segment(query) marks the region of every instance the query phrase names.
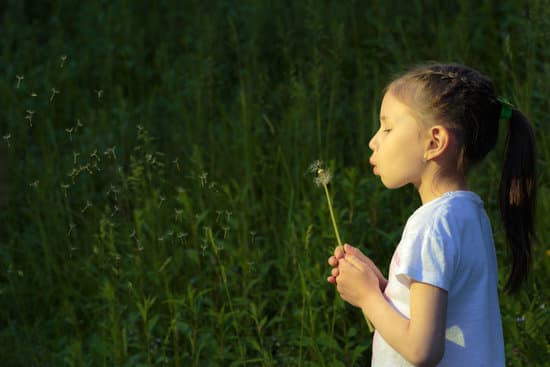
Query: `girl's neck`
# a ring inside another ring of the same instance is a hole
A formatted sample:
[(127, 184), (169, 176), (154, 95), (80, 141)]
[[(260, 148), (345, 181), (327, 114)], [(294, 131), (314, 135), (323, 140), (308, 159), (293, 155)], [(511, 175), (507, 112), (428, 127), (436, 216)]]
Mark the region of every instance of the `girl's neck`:
[(417, 187), (422, 203), (425, 204), (443, 195), (448, 192), (455, 191), (466, 190), (468, 189), (466, 179), (462, 174), (446, 175), (440, 174), (438, 175), (433, 175), (424, 179)]

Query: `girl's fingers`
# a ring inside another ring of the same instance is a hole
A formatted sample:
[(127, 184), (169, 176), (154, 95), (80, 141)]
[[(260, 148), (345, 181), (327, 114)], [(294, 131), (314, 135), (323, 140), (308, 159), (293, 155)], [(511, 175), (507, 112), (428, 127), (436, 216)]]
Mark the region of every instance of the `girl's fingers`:
[(366, 265), (362, 262), (356, 257), (350, 254), (348, 254), (344, 259), (345, 261), (354, 267), (359, 270), (364, 270), (365, 266)]
[(335, 249), (334, 253), (334, 257), (337, 259), (343, 258), (344, 257), (344, 253), (342, 248), (341, 246), (337, 246)]
[(338, 265), (338, 260), (333, 256), (331, 256), (328, 260), (329, 265), (334, 267)]
[(356, 255), (358, 251), (358, 249), (348, 244), (344, 244), (344, 251), (347, 253), (351, 254)]
[(339, 271), (338, 268), (334, 268), (333, 270), (332, 268), (331, 274), (333, 277), (337, 277), (339, 275)]

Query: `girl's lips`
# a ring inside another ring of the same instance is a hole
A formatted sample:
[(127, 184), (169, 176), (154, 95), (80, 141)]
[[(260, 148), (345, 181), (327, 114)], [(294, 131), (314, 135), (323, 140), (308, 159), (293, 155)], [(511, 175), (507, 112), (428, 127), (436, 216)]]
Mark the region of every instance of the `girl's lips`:
[(371, 160), (373, 159), (369, 160), (369, 162), (373, 167), (373, 173), (376, 175), (378, 175), (378, 170), (376, 164)]

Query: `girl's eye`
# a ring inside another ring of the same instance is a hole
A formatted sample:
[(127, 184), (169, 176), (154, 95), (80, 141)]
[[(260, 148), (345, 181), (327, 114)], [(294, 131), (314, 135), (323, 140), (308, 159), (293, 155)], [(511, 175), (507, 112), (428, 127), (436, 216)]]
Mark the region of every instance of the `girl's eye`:
[(385, 129), (384, 128), (383, 133), (388, 133), (393, 129)]

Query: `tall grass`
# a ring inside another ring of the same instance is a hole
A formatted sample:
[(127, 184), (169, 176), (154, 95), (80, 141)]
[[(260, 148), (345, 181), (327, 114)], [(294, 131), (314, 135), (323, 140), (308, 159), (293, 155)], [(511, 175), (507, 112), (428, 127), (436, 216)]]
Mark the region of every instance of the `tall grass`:
[[(276, 1), (144, 1), (86, 2), (80, 5), (62, 0), (49, 2), (9, 2), (2, 17), (0, 99), (0, 214), (2, 221), (0, 255), (0, 352), (4, 365), (131, 366), (161, 365), (180, 366), (346, 366), (369, 365), (371, 336), (359, 311), (343, 304), (326, 281), (328, 256), (336, 244), (326, 204), (307, 172), (309, 162), (322, 158), (337, 177), (331, 191), (338, 203), (336, 214), (343, 240), (360, 246), (383, 267), (387, 264), (405, 221), (420, 201), (411, 188), (388, 192), (368, 171), (368, 139), (375, 130), (382, 87), (396, 73), (425, 60), (464, 62), (492, 76), (501, 92), (526, 112), (536, 126), (540, 164), (538, 230), (540, 244), (535, 250), (533, 275), (518, 296), (500, 295), (509, 366), (545, 365), (549, 355), (548, 312), (549, 233), (546, 222), (550, 209), (548, 182), (550, 70), (548, 1), (471, 1), (431, 4), (390, 1), (309, 1), (285, 3)], [(501, 153), (498, 149), (470, 178), (471, 187), (481, 194), (493, 219), (503, 281), (508, 270), (495, 197)]]

